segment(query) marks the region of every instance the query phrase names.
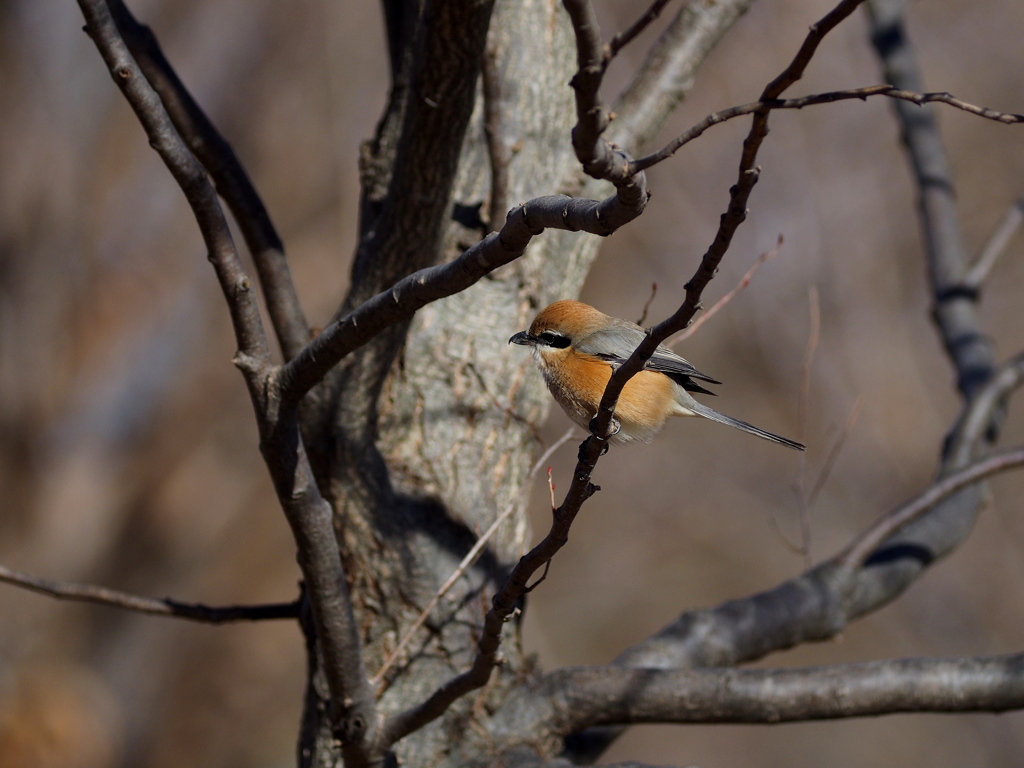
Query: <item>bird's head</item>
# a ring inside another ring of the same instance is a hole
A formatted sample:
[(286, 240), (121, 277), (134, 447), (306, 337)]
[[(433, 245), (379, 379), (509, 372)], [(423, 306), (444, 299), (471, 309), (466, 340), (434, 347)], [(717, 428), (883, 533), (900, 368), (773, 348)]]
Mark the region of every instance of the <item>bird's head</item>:
[(528, 330), (517, 333), (509, 339), (509, 343), (532, 347), (539, 362), (549, 363), (564, 356), (575, 343), (608, 324), (610, 318), (587, 304), (570, 300), (563, 300), (554, 303), (543, 310), (535, 317)]

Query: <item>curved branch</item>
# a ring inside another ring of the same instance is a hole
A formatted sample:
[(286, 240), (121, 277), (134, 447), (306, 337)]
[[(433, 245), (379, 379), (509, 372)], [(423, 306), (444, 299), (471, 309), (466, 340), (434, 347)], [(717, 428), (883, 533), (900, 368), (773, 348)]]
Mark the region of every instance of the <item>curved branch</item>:
[(187, 603), (170, 598), (156, 599), (131, 594), (99, 586), (55, 581), (17, 572), (0, 565), (0, 582), (6, 583), (58, 599), (90, 603), (150, 615), (180, 618), (204, 623), (217, 624), (242, 621), (256, 621), (280, 619), (294, 619), (298, 617), (300, 604), (298, 600), (287, 603), (279, 603), (215, 607), (196, 603)]
[(885, 515), (849, 545), (838, 557), (845, 567), (854, 568), (859, 566), (886, 541), (904, 527), (932, 509), (939, 503), (960, 490), (991, 476), (1021, 466), (1024, 462), (1024, 448), (1017, 448), (998, 453), (944, 477), (906, 504)]

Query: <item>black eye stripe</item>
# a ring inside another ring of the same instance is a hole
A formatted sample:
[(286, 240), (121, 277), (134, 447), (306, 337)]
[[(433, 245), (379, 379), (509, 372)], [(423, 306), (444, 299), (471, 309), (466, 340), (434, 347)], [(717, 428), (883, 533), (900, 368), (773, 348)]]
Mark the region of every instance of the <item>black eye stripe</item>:
[(536, 338), (545, 345), (556, 348), (567, 348), (571, 343), (570, 339), (560, 334), (550, 331), (546, 331), (539, 334)]

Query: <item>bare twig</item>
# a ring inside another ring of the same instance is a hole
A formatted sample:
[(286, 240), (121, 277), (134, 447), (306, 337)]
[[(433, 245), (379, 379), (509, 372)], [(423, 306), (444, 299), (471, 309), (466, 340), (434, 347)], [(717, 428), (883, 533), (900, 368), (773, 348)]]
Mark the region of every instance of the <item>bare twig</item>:
[(809, 508), (813, 506), (819, 494), (831, 473), (833, 467), (862, 410), (864, 400), (863, 396), (858, 396), (843, 426), (832, 445), (820, 470), (818, 476), (808, 496), (807, 503)]
[(149, 615), (175, 617), (204, 623), (217, 624), (242, 621), (256, 621), (278, 619), (296, 619), (299, 614), (299, 602), (228, 606), (218, 607), (195, 603), (187, 603), (169, 598), (157, 599), (130, 594), (99, 586), (56, 581), (17, 572), (0, 565), (0, 581), (58, 599), (90, 603)]
[[(820, 339), (820, 306), (817, 286), (813, 284), (808, 287), (809, 329), (802, 370), (799, 403), (799, 418), (800, 440), (806, 442), (808, 431), (811, 379), (811, 373), (816, 352)], [(797, 476), (797, 496), (798, 500), (801, 537), (801, 553), (804, 558), (806, 569), (812, 566), (811, 544), (810, 506), (805, 489), (805, 483), (807, 463), (806, 453), (800, 453)]]
[[(518, 507), (518, 500), (511, 502), (479, 538), (457, 567), (441, 586), (386, 659), (379, 670), (371, 679), (371, 683), (375, 688), (381, 685), (387, 673), (399, 658), (402, 652), (439, 602), (478, 559), (488, 541), (497, 531), (500, 526)], [(528, 480), (533, 480), (540, 468), (555, 451), (571, 439), (575, 433), (575, 428), (570, 428), (557, 441), (547, 448), (528, 473)], [(525, 486), (527, 492), (530, 486), (528, 482)]]
[(1008, 209), (991, 234), (980, 254), (970, 267), (963, 279), (962, 283), (968, 290), (979, 291), (999, 257), (1004, 251), (1024, 219), (1024, 197), (1019, 197)]
[(614, 104), (616, 117), (605, 136), (610, 142), (625, 146), (645, 148), (685, 96), (692, 90), (699, 69), (711, 51), (715, 49), (729, 29), (753, 5), (754, 0), (718, 0), (714, 3), (692, 2), (683, 3), (679, 11), (648, 52), (636, 75)]
[(630, 170), (645, 170), (669, 158), (682, 147), (700, 136), (713, 126), (744, 115), (755, 114), (765, 115), (774, 110), (796, 110), (815, 105), (855, 99), (864, 100), (873, 96), (882, 96), (919, 105), (935, 102), (942, 103), (981, 117), (1006, 124), (1018, 124), (1024, 121), (1024, 114), (1005, 113), (974, 105), (956, 98), (947, 92), (922, 93), (889, 85), (876, 85), (861, 88), (828, 92), (790, 99), (763, 98), (757, 101), (712, 113), (672, 140), (662, 148), (634, 161), (630, 166)]
[(380, 686), (386, 674), (395, 664), (408, 644), (440, 601), (477, 560), (487, 543), (501, 525), (517, 508), (518, 504), (513, 502), (497, 517), (491, 525), (478, 539), (454, 571), (440, 587), (417, 618), (410, 626), (377, 672), (371, 679), (371, 684), (376, 687)]
[(642, 326), (647, 318), (648, 312), (651, 305), (657, 294), (658, 287), (656, 282), (652, 282), (649, 296), (643, 307), (642, 312), (639, 318), (636, 322), (636, 324)]
[(884, 542), (907, 524), (916, 519), (959, 490), (995, 474), (1024, 465), (1024, 448), (1017, 448), (998, 453), (942, 478), (909, 502), (885, 515), (848, 546), (840, 556), (841, 563), (850, 568), (858, 567)]
[(609, 62), (627, 45), (631, 42), (659, 17), (662, 11), (671, 0), (654, 0), (648, 10), (629, 27), (621, 33), (613, 37), (606, 47), (605, 61)]
[(780, 234), (776, 247), (769, 251), (762, 252), (734, 288), (724, 295), (708, 310), (690, 324), (687, 328), (671, 337), (664, 343), (671, 348), (694, 335), (699, 328), (722, 309), (740, 293), (747, 288), (756, 273), (764, 263), (778, 254), (784, 241)]

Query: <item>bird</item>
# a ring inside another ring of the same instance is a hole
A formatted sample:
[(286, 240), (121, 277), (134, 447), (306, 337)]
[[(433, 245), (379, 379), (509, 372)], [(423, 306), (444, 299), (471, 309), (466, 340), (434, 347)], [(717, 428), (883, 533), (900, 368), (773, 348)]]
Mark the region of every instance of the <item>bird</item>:
[[(512, 336), (508, 343), (530, 347), (552, 395), (571, 420), (586, 429), (595, 415), (607, 384), (614, 370), (623, 364), (646, 336), (646, 331), (634, 323), (606, 315), (588, 304), (571, 300), (560, 300), (539, 312), (528, 329)], [(672, 416), (700, 416), (797, 450), (806, 450), (804, 445), (718, 412), (697, 401), (690, 393), (715, 394), (698, 383), (721, 384), (715, 379), (700, 372), (686, 360), (660, 344), (645, 367), (625, 384), (616, 405), (613, 424), (618, 430), (608, 438), (610, 444), (625, 444), (637, 441), (649, 442)]]

